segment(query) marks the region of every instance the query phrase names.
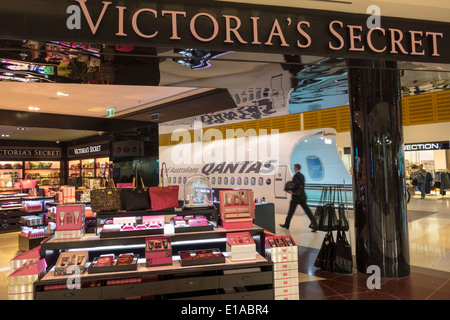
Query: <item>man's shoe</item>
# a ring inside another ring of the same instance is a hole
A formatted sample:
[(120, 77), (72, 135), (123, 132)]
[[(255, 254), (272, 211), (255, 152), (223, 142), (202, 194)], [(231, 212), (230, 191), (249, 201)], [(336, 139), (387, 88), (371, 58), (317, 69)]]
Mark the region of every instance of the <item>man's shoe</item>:
[(311, 232), (315, 232), (314, 233), (318, 231), (316, 229), (312, 229)]
[(287, 229), (289, 229), (289, 226), (287, 226), (284, 224), (280, 224), (280, 227)]

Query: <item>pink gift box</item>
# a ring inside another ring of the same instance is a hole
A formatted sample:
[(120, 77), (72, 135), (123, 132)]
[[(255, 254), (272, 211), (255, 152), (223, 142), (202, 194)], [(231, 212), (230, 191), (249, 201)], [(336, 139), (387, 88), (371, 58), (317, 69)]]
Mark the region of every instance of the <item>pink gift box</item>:
[(172, 249), (170, 241), (170, 237), (152, 237), (150, 238), (146, 238), (146, 246), (145, 251), (146, 265), (147, 267), (168, 265), (172, 265), (173, 261), (172, 260)]
[(10, 261), (11, 271), (12, 274), (14, 272), (25, 265), (31, 264), (37, 262), (41, 259), (41, 255), (40, 252), (41, 246), (39, 246), (32, 249), (30, 250), (22, 253), (17, 256)]
[(222, 220), (222, 226), (223, 228), (228, 230), (237, 229), (244, 229), (253, 228), (253, 219), (233, 219), (231, 220)]
[(33, 285), (34, 281), (38, 280), (45, 274), (47, 265), (45, 259), (40, 259), (39, 261), (29, 264), (23, 266), (8, 276), (7, 280), (8, 288), (8, 293), (10, 300), (15, 300), (18, 296), (15, 295), (25, 294), (33, 292)]
[(84, 215), (85, 211), (84, 208), (84, 204), (77, 204), (75, 205), (58, 205), (56, 208), (56, 231), (84, 230)]

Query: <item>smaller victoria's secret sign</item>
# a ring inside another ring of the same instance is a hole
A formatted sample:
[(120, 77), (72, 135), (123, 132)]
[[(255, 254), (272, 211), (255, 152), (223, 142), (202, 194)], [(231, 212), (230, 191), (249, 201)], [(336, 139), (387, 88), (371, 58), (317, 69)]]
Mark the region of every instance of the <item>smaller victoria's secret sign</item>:
[(105, 141), (101, 142), (99, 142), (91, 144), (81, 145), (73, 147), (68, 148), (68, 157), (71, 158), (80, 158), (94, 156), (109, 156), (110, 149), (109, 144), (109, 142)]
[(43, 147), (28, 147), (6, 146), (0, 146), (0, 159), (9, 159), (13, 160), (30, 159), (60, 159), (62, 155), (61, 148)]

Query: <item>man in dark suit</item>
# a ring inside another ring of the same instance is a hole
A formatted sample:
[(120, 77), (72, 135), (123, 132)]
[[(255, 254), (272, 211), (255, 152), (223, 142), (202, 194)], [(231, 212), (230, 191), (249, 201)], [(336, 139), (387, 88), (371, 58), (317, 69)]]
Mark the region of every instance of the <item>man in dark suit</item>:
[[(306, 194), (304, 189), (305, 185), (305, 179), (304, 175), (300, 172), (301, 168), (300, 164), (294, 164), (294, 171), (295, 173), (292, 180), (295, 185), (292, 191), (292, 198), (290, 204), (289, 210), (284, 224), (280, 224), (281, 228), (289, 229), (291, 220), (293, 216), (296, 209), (297, 205), (301, 206), (312, 223), (314, 220), (314, 216), (310, 208), (308, 207), (306, 202), (307, 200)], [(316, 229), (312, 229), (311, 232), (316, 232)]]

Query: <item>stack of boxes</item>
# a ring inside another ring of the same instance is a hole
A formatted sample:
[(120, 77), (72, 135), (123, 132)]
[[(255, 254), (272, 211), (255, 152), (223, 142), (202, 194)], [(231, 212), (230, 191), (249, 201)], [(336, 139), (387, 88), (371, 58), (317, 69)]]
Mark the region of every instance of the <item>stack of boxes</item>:
[(274, 282), (275, 300), (299, 300), (299, 290), (298, 267), (298, 248), (290, 235), (285, 236), (271, 236), (265, 238), (266, 257), (274, 262)]
[(227, 233), (226, 240), (227, 238), (226, 246), (227, 252), (230, 253), (229, 258), (231, 261), (256, 260), (256, 246), (254, 241), (250, 233), (246, 232), (241, 232), (239, 233)]
[(40, 246), (39, 246), (31, 250), (23, 253), (14, 258), (10, 261), (11, 273), (8, 277), (7, 281), (8, 285), (8, 296), (9, 300), (33, 300), (33, 287), (34, 281), (38, 280), (45, 274), (47, 265), (45, 259), (41, 259), (40, 252)]
[(76, 203), (75, 193), (75, 187), (73, 186), (68, 186), (64, 187), (61, 187), (59, 192), (57, 192), (55, 198), (55, 202), (62, 204), (65, 204)]

